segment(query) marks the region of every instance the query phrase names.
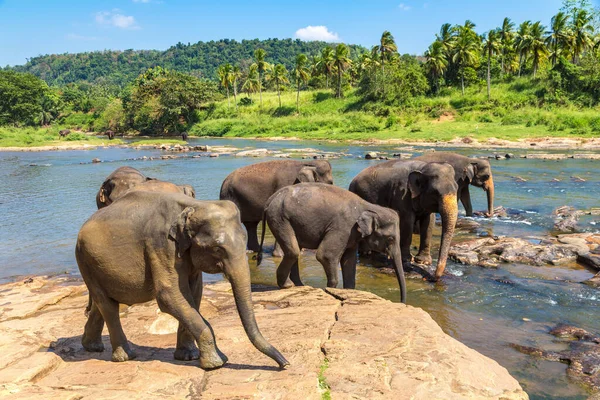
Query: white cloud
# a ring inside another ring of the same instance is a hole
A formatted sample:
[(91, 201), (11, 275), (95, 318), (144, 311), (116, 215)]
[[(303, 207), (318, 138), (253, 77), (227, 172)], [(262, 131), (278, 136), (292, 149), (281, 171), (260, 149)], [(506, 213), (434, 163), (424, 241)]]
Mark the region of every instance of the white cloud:
[(113, 26), (122, 29), (140, 29), (139, 25), (138, 25), (133, 16), (127, 16), (120, 13), (121, 10), (115, 9), (109, 12), (107, 11), (95, 13), (95, 20), (97, 24), (102, 25)]
[(400, 3), (398, 7), (399, 8), (403, 11), (409, 11), (412, 7), (406, 4), (402, 3)]
[(299, 29), (295, 32), (295, 37), (302, 40), (307, 41), (318, 41), (335, 42), (339, 42), (340, 38), (338, 34), (330, 31), (328, 29), (326, 26), (310, 26)]

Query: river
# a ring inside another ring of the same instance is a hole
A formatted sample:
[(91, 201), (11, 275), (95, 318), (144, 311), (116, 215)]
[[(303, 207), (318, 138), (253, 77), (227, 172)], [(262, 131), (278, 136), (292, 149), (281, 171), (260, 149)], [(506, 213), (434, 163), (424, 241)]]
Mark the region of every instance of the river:
[[(566, 322), (600, 334), (600, 291), (578, 283), (593, 276), (593, 272), (577, 264), (537, 267), (505, 263), (495, 270), (449, 263), (447, 276), (437, 285), (415, 280), (408, 280), (408, 304), (425, 309), (448, 334), (500, 363), (518, 380), (533, 399), (585, 399), (589, 393), (566, 377), (564, 364), (539, 360), (513, 350), (507, 344), (514, 343), (552, 349), (563, 349), (547, 331), (557, 323)], [(78, 273), (74, 255), (74, 245), (79, 227), (96, 210), (95, 195), (104, 178), (119, 166), (129, 165), (139, 169), (148, 176), (195, 186), (198, 199), (217, 199), (222, 180), (234, 169), (270, 158), (245, 158), (230, 156), (141, 161), (126, 161), (132, 158), (160, 156), (161, 150), (112, 147), (87, 151), (3, 152), (0, 156), (0, 281), (7, 281), (26, 274)], [(475, 219), (482, 225), (475, 233), (459, 235), (456, 239), (490, 234), (522, 237), (549, 233), (552, 227), (551, 210), (566, 204), (582, 209), (599, 206), (600, 186), (596, 174), (600, 161), (573, 159), (550, 161), (518, 158), (522, 151), (509, 150), (518, 157), (508, 160), (492, 161), (496, 191), (496, 205), (503, 205), (519, 218), (497, 219)], [(259, 142), (250, 140), (196, 139), (189, 144), (230, 145), (240, 148), (266, 147), (277, 150), (312, 147), (323, 151), (344, 152), (347, 156), (330, 160), (333, 167), (335, 184), (345, 188), (359, 171), (376, 162), (357, 158), (368, 151), (379, 150), (419, 154), (423, 148), (405, 149), (398, 146), (365, 146), (311, 142)], [(363, 262), (358, 266), (357, 289), (367, 290), (394, 301), (399, 297), (395, 277)], [(301, 275), (306, 285), (325, 287), (325, 273), (311, 251), (301, 256)], [(250, 261), (254, 282), (274, 285), (276, 260), (267, 255), (260, 268)], [(474, 210), (484, 210), (486, 206), (484, 192), (471, 188)], [(596, 231), (595, 217), (583, 217), (580, 224), (585, 230)], [(493, 152), (480, 149), (459, 149), (464, 155), (485, 156)], [(104, 162), (93, 164), (89, 161), (97, 157)], [(570, 177), (584, 177), (584, 183)], [(515, 284), (505, 284), (502, 280), (510, 280)], [(517, 175), (525, 182), (517, 182)]]

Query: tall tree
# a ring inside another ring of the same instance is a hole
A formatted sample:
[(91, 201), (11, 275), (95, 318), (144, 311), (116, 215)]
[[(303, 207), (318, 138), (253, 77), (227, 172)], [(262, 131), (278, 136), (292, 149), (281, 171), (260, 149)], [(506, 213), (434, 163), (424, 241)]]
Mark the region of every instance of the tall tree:
[(444, 44), (439, 40), (437, 40), (431, 44), (427, 50), (424, 55), (427, 59), (425, 65), (431, 77), (437, 92), (439, 91), (439, 81), (448, 66), (448, 61), (445, 54), (444, 48)]
[(591, 24), (593, 16), (584, 9), (575, 9), (572, 21), (572, 39), (571, 43), (572, 59), (572, 63), (577, 63), (582, 53), (591, 47), (592, 45), (593, 26)]
[(471, 67), (477, 62), (477, 53), (479, 49), (479, 39), (477, 35), (473, 30), (475, 26), (471, 21), (467, 20), (464, 25), (458, 27), (458, 33), (454, 47), (453, 62), (458, 65), (461, 78), (461, 90), (463, 97), (465, 92), (464, 77), (466, 68)]
[(294, 79), (296, 83), (297, 87), (297, 112), (299, 112), (299, 96), (301, 85), (302, 83), (306, 83), (308, 81), (310, 74), (308, 69), (306, 66), (308, 62), (308, 58), (303, 54), (298, 54), (296, 57), (295, 64), (293, 72)]
[(502, 25), (499, 31), (499, 35), (502, 54), (501, 59), (501, 70), (503, 74), (505, 70), (504, 62), (505, 64), (506, 53), (509, 48), (514, 34), (513, 30), (515, 25), (510, 18), (504, 18)]
[(270, 67), (266, 69), (266, 78), (270, 83), (275, 85), (277, 92), (279, 100), (279, 107), (281, 108), (282, 104), (281, 103), (281, 85), (289, 84), (289, 80), (287, 76), (288, 72), (286, 68), (283, 64), (277, 64), (276, 66)]
[[(383, 33), (380, 39), (380, 43), (379, 47), (380, 53), (380, 61), (382, 73), (384, 73), (384, 69), (385, 61), (390, 61), (393, 54), (397, 52), (397, 47), (393, 35), (387, 30), (383, 32)], [(385, 79), (382, 79), (382, 92), (385, 93)]]
[(349, 50), (347, 46), (341, 43), (336, 46), (334, 56), (334, 65), (336, 69), (338, 74), (337, 91), (337, 97), (341, 98), (342, 94), (341, 89), (343, 72), (350, 66), (352, 61), (349, 57)]
[(559, 55), (565, 50), (568, 45), (570, 33), (568, 26), (568, 15), (561, 11), (551, 18), (551, 22), (550, 31), (547, 32), (546, 44), (551, 48), (551, 55), (552, 65), (555, 66), (558, 60)]
[(531, 41), (531, 21), (528, 20), (521, 23), (517, 31), (515, 44), (519, 55), (519, 69), (518, 73), (520, 78), (521, 74), (523, 65), (527, 60), (527, 57), (529, 53), (529, 49)]
[(321, 61), (322, 68), (326, 78), (326, 90), (328, 87), (329, 81), (334, 65), (334, 60), (333, 58), (334, 54), (334, 50), (330, 46), (326, 46), (328, 47), (323, 48), (321, 52), (320, 63)]
[(498, 53), (500, 46), (499, 37), (500, 39), (500, 32), (497, 30), (490, 30), (484, 40), (483, 44), (483, 48), (487, 57), (487, 90), (488, 100), (491, 100), (491, 60), (494, 55)]
[(228, 108), (230, 108), (229, 88), (230, 84), (230, 80), (231, 76), (232, 68), (231, 64), (227, 63), (220, 66), (219, 67), (217, 71), (219, 79), (219, 84), (220, 82), (221, 86), (226, 88), (226, 91), (228, 103)]
[(248, 73), (247, 78), (242, 86), (242, 90), (245, 90), (249, 98), (251, 98), (251, 94), (259, 90), (260, 85), (258, 71), (258, 67), (256, 63), (250, 65)]
[(234, 100), (236, 111), (238, 110), (237, 94), (237, 90), (238, 80), (241, 75), (241, 73), (240, 69), (237, 65), (232, 67), (231, 72), (229, 77), (230, 83), (231, 83), (233, 88)]
[(255, 63), (257, 66), (259, 85), (259, 91), (260, 105), (262, 109), (262, 92), (263, 76), (269, 64), (265, 61), (266, 55), (266, 51), (261, 48), (255, 50), (254, 55)]
[(533, 78), (536, 79), (536, 74), (541, 64), (546, 57), (548, 52), (548, 50), (545, 44), (544, 34), (546, 27), (544, 26), (538, 21), (532, 25), (530, 35), (531, 38), (529, 47), (531, 54), (532, 60), (533, 74)]

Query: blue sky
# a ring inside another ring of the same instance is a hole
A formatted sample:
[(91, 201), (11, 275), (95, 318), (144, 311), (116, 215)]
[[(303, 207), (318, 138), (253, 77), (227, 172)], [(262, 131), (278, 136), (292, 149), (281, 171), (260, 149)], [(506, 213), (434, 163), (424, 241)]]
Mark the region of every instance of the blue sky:
[(376, 43), (383, 30), (390, 30), (395, 37), (400, 53), (422, 54), (433, 39), (442, 22), (462, 23), (468, 18), (476, 23), (478, 32), (482, 33), (501, 24), (502, 19), (507, 16), (517, 23), (527, 19), (540, 20), (546, 25), (561, 6), (562, 0), (353, 0), (253, 1), (231, 0), (226, 1), (186, 0), (116, 0), (98, 1), (76, 0), (0, 0), (0, 65), (23, 64), (27, 58), (42, 54), (114, 49), (165, 49), (174, 44), (230, 38), (235, 40), (298, 37), (307, 39), (322, 38), (370, 46)]

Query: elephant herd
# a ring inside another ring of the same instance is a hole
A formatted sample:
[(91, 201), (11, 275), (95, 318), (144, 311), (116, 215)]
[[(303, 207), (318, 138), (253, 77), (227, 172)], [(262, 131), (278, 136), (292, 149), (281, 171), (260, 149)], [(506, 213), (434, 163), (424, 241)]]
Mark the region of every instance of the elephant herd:
[[(442, 220), (442, 234), (437, 267), (434, 275), (425, 274), (428, 279), (437, 281), (443, 274), (457, 218), (457, 200), (462, 201), (468, 215), (472, 214), (468, 184), (483, 188), (488, 193), (488, 217), (493, 214), (494, 186), (489, 162), (451, 153), (436, 152), (411, 160), (393, 160), (368, 167), (353, 179), (348, 190), (334, 186), (331, 165), (325, 160), (305, 161), (281, 160), (256, 163), (233, 171), (223, 182), (218, 201), (196, 201), (194, 188), (147, 177), (132, 167), (119, 167), (102, 183), (96, 197), (98, 210), (84, 223), (77, 238), (76, 257), (81, 274), (89, 290), (88, 317), (82, 338), (83, 349), (92, 352), (103, 352), (102, 332), (105, 322), (109, 332), (113, 361), (126, 361), (135, 357), (121, 326), (119, 315), (119, 304), (131, 305), (156, 299), (160, 309), (179, 321), (174, 357), (179, 360), (198, 360), (203, 369), (220, 368), (228, 359), (217, 347), (212, 328), (199, 312), (203, 284), (202, 273), (223, 273), (231, 284), (236, 305), (244, 328), (253, 345), (284, 368), (289, 364), (283, 355), (265, 340), (256, 324), (251, 297), (251, 278), (245, 248), (257, 252), (257, 266), (261, 263), (266, 223), (272, 232), (284, 256), (276, 271), (278, 287), (302, 286), (297, 259), (303, 248), (316, 250), (316, 257), (325, 270), (328, 288), (337, 286), (340, 264), (344, 288), (354, 288), (358, 252), (367, 249), (389, 256), (397, 276), (402, 302), (407, 301), (403, 268), (411, 265), (410, 246), (414, 229), (418, 229), (421, 239), (419, 251), (413, 260), (422, 264), (432, 264), (430, 252), (434, 213), (439, 213)], [(262, 239), (258, 242), (257, 229), (262, 220)]]

